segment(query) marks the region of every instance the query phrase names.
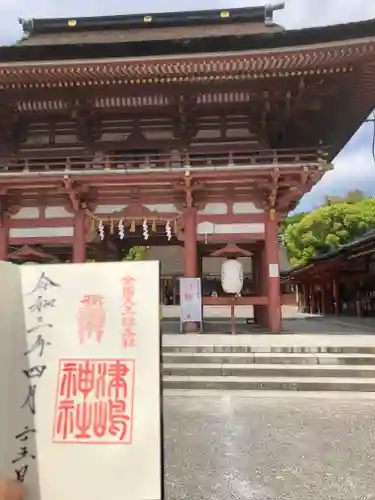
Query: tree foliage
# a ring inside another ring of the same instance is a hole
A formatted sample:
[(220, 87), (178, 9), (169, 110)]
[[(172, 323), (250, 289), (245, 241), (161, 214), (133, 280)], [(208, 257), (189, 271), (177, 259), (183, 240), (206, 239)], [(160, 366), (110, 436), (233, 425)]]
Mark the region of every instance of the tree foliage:
[(147, 252), (147, 247), (143, 246), (134, 246), (129, 249), (124, 251), (124, 256), (123, 260), (128, 261), (139, 261), (144, 260), (146, 252)]
[(284, 234), (284, 241), (288, 251), (289, 256), (293, 265), (299, 265), (307, 262), (316, 255), (336, 249), (341, 245), (349, 242), (360, 236), (370, 228), (375, 226), (375, 198), (368, 198), (354, 203), (351, 199), (346, 202), (336, 202), (332, 204), (327, 204), (310, 213), (304, 215), (286, 226)]
[(299, 213), (294, 213), (287, 216), (282, 223), (282, 226), (281, 228), (284, 232), (288, 226), (292, 224), (295, 224), (301, 221), (304, 216), (308, 214), (305, 212), (297, 212)]
[(366, 199), (366, 195), (360, 190), (351, 190), (343, 197), (331, 196), (327, 196), (326, 199), (326, 204), (343, 203), (347, 203), (352, 204), (357, 203)]

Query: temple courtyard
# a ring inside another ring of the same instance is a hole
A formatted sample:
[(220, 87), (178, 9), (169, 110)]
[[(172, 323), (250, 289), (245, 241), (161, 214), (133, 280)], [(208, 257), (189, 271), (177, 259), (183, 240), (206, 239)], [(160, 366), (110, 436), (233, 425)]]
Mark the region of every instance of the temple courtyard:
[[(164, 390), (165, 468), (166, 500), (302, 500), (354, 500), (375, 499), (375, 394), (373, 372), (375, 368), (375, 320), (369, 319), (306, 316), (295, 313), (284, 318), (284, 334), (272, 335), (262, 332), (245, 335), (245, 329), (252, 328), (238, 317), (237, 322), (243, 333), (236, 336), (225, 334), (228, 324), (221, 318), (207, 319), (208, 333), (201, 335), (178, 335), (178, 324), (172, 334), (173, 320), (166, 321), (172, 333), (163, 335), (164, 354), (172, 362), (174, 356), (183, 356), (186, 370), (195, 363), (190, 358), (205, 358), (198, 374), (211, 373), (215, 355), (223, 363), (221, 377), (201, 377), (205, 382), (186, 385), (196, 378), (191, 367), (189, 377), (181, 377), (180, 389)], [(237, 377), (237, 385), (227, 383), (232, 356), (243, 357), (242, 374), (254, 390), (241, 390), (241, 377)], [(285, 377), (285, 383), (267, 385), (267, 381), (279, 379)], [(262, 386), (252, 384), (253, 379), (262, 380)], [(263, 380), (259, 368), (269, 373)], [(278, 387), (285, 390), (264, 390), (271, 387)], [(282, 374), (275, 379), (275, 368)]]
[[(288, 341), (287, 334), (294, 336), (289, 340), (294, 343), (298, 340), (298, 335), (321, 335), (339, 335), (348, 336), (355, 335), (356, 339), (352, 341), (358, 343), (358, 335), (368, 335), (375, 334), (375, 318), (369, 317), (323, 316), (306, 314), (298, 312), (296, 307), (292, 306), (283, 307), (283, 332), (280, 339), (278, 334), (273, 334), (268, 337), (270, 343), (284, 343)], [(209, 342), (218, 343), (226, 342), (222, 335), (231, 334), (231, 323), (229, 309), (223, 308), (206, 308), (204, 315), (203, 333), (204, 339), (191, 335), (180, 337), (179, 343), (200, 342), (208, 343)], [(252, 310), (249, 314), (249, 308), (239, 308), (236, 317), (236, 331), (241, 337), (247, 333), (247, 340), (232, 335), (227, 339), (231, 343), (246, 343), (259, 342), (259, 336), (268, 334), (267, 330), (252, 323)], [(165, 343), (176, 341), (168, 336), (178, 334), (180, 330), (179, 309), (175, 308), (163, 308), (162, 330), (164, 334)], [(375, 335), (373, 340), (364, 338), (365, 344), (369, 342), (375, 344)], [(248, 339), (249, 335), (256, 335), (255, 339)], [(304, 337), (303, 342), (310, 341)], [(345, 342), (351, 341), (346, 338)], [(341, 342), (337, 338), (336, 342)], [(250, 316), (249, 321), (246, 320)]]
[(199, 396), (166, 396), (164, 406), (166, 478), (166, 500), (217, 500), (221, 499), (242, 500), (282, 500), (375, 499), (375, 405), (370, 395), (360, 397), (355, 394), (302, 396), (298, 394), (261, 394), (256, 397), (241, 393), (216, 393)]

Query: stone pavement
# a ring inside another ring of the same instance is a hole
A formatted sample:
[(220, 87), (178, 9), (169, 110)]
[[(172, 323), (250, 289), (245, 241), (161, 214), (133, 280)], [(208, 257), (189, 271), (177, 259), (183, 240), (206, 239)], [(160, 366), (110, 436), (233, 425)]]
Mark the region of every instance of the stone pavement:
[[(231, 317), (231, 310), (230, 306), (205, 306), (203, 308), (203, 314), (205, 319), (225, 319)], [(162, 318), (168, 318), (179, 319), (180, 315), (180, 306), (168, 306), (162, 305)], [(253, 306), (245, 306), (237, 305), (235, 308), (235, 316), (238, 318), (244, 318), (253, 317), (254, 311)], [(288, 305), (282, 305), (282, 314), (284, 318), (293, 317), (301, 317), (306, 316), (306, 313), (302, 313), (298, 312), (297, 307)]]
[[(344, 318), (326, 317), (303, 315), (298, 315), (293, 316), (291, 315), (283, 319), (283, 328), (286, 333), (293, 333), (296, 335), (331, 335), (348, 336), (369, 335), (374, 334), (375, 339), (375, 320), (368, 318), (368, 322), (365, 318)], [(230, 334), (231, 330), (231, 324), (229, 319), (211, 318), (204, 321), (204, 331), (203, 336), (215, 334)], [(246, 334), (261, 335), (266, 333), (266, 331), (253, 324), (247, 324), (244, 319), (238, 318), (236, 321), (236, 330), (239, 336)], [(179, 334), (180, 330), (180, 325), (179, 320), (169, 318), (162, 320), (162, 331), (166, 334)]]
[(367, 334), (375, 334), (375, 319), (373, 318), (336, 317), (332, 316), (318, 316), (308, 315), (304, 317), (284, 318), (283, 323), (284, 329), (297, 333), (306, 334), (350, 335)]
[(341, 316), (337, 317), (333, 316), (326, 316), (325, 320), (338, 325), (349, 328), (357, 328), (359, 327), (363, 329), (367, 329), (371, 332), (375, 334), (375, 317), (349, 317)]
[(242, 335), (220, 334), (189, 334), (185, 335), (175, 334), (167, 334), (163, 335), (162, 340), (163, 346), (232, 346), (271, 347), (321, 347), (325, 346), (334, 347), (375, 347), (375, 335), (370, 335), (366, 332), (353, 335), (335, 333), (333, 335), (320, 333), (306, 334), (256, 334)]
[(166, 477), (166, 500), (356, 500), (375, 499), (375, 410), (374, 401), (343, 396), (331, 399), (284, 396), (280, 398), (265, 397), (257, 398), (228, 395), (223, 396), (189, 397), (165, 397), (164, 410)]

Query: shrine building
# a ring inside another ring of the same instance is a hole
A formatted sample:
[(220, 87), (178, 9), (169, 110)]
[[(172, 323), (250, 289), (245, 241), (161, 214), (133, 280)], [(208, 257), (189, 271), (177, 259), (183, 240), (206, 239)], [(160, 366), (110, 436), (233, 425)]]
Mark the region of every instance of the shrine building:
[(371, 229), (361, 236), (349, 243), (341, 246), (337, 249), (318, 255), (305, 264), (289, 270), (282, 275), (282, 281), (287, 281), (297, 287), (298, 291), (300, 309), (311, 314), (356, 316), (361, 317), (375, 317), (375, 229)]
[[(21, 20), (24, 36), (16, 45), (0, 47), (0, 165), (0, 259), (72, 262), (120, 260), (127, 248), (147, 245), (150, 249), (174, 247), (179, 256), (182, 274), (188, 277), (202, 276), (202, 261), (230, 252), (248, 260), (247, 285), (237, 304), (254, 306), (254, 320), (274, 333), (281, 330), (281, 307), (285, 299), (280, 286), (280, 249), (277, 225), (331, 166), (331, 162), (370, 113), (375, 103), (375, 20), (343, 25), (287, 31), (273, 21), (274, 6), (236, 9), (87, 18)], [(204, 304), (227, 304), (230, 298), (220, 293), (204, 294)]]

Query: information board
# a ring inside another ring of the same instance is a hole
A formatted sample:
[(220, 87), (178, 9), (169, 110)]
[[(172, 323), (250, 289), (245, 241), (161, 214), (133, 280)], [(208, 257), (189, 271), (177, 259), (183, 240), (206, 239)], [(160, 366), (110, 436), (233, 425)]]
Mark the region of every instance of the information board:
[(184, 329), (184, 324), (191, 322), (199, 323), (201, 333), (203, 329), (203, 311), (201, 283), (201, 278), (180, 277), (180, 329), (182, 333)]
[[(7, 433), (0, 432), (1, 466), (3, 475), (23, 482), (26, 488), (26, 500), (96, 500), (125, 498), (131, 500), (158, 500), (162, 498), (162, 480), (163, 476), (161, 426), (159, 294), (159, 262), (141, 262), (18, 266), (2, 263), (2, 293), (12, 304), (12, 317), (7, 317), (2, 335), (8, 350), (2, 349), (0, 365), (4, 381), (8, 380), (12, 390), (10, 395), (7, 384), (2, 384), (0, 391), (3, 403), (1, 409), (2, 429), (7, 422)], [(9, 279), (4, 280), (3, 268), (8, 270)]]

